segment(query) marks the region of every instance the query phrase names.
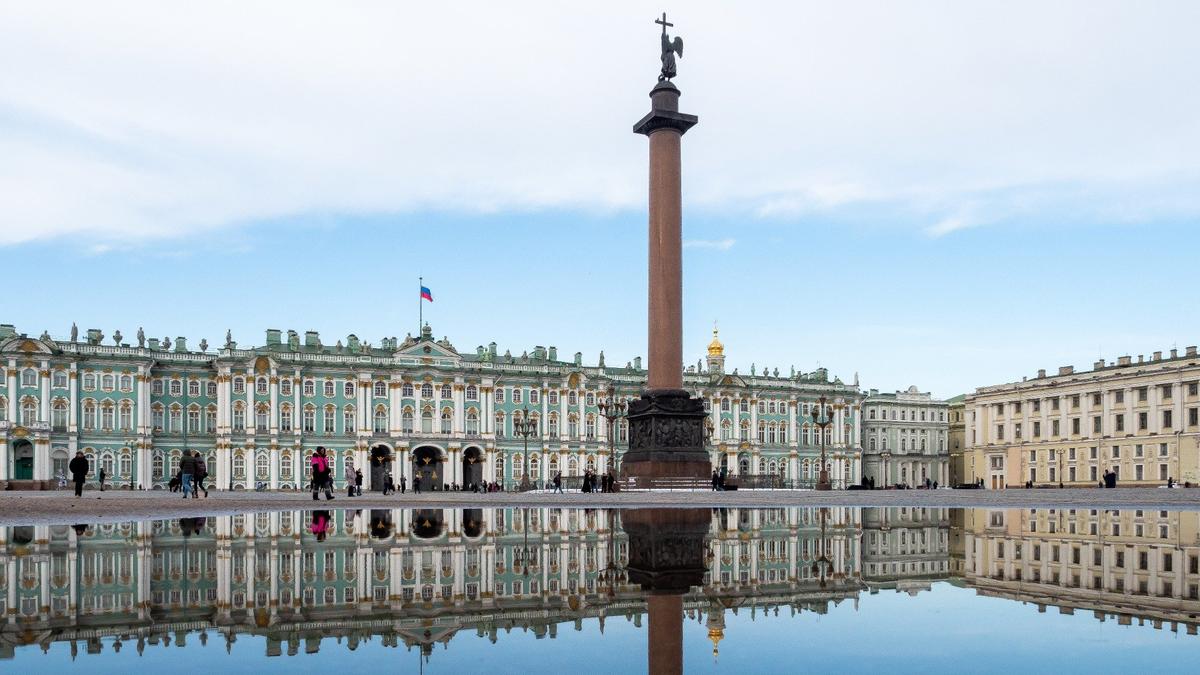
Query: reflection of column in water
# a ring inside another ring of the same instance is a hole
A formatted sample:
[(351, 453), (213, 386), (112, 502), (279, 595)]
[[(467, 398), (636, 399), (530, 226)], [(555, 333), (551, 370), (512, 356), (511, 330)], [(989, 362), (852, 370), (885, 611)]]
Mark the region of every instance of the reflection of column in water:
[(648, 663), (650, 673), (682, 673), (682, 597), (690, 588), (701, 585), (706, 571), (705, 541), (711, 522), (710, 512), (702, 509), (639, 509), (623, 514), (622, 519), (629, 543), (629, 579), (649, 593), (647, 604), (649, 620), (648, 639)]

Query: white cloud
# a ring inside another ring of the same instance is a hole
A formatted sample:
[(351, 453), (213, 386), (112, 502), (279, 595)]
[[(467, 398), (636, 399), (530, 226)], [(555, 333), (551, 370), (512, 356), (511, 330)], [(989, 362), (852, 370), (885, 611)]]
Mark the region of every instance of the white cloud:
[(971, 227), (977, 224), (968, 220), (961, 216), (949, 216), (925, 228), (925, 232), (928, 236), (936, 238)]
[(724, 251), (728, 250), (734, 246), (736, 240), (732, 238), (727, 238), (718, 240), (686, 240), (682, 243), (684, 248), (700, 248)]
[[(89, 3), (48, 1), (7, 4), (0, 14), (0, 61), (9, 65), (0, 89), (0, 245), (66, 236), (116, 243), (146, 241), (301, 213), (366, 213), (424, 209), (644, 208), (645, 140), (629, 130), (646, 109), (656, 73), (658, 4), (629, 0), (589, 5), (541, 0), (516, 6), (490, 2), (333, 4), (316, 2), (168, 3), (135, 0)], [(679, 66), (682, 107), (702, 121), (685, 139), (685, 196), (691, 207), (739, 208), (774, 219), (840, 211), (869, 203), (920, 216), (931, 234), (951, 232), (963, 205), (985, 190), (995, 195), (987, 213), (1029, 216), (1029, 191), (1038, 209), (1070, 213), (1084, 194), (1087, 217), (1145, 221), (1165, 214), (1200, 215), (1190, 180), (1200, 169), (1200, 89), (1186, 86), (1200, 52), (1191, 32), (1200, 20), (1200, 3), (1162, 1), (1151, 11), (1125, 2), (901, 3), (881, 1), (779, 3), (764, 23), (761, 5), (707, 1), (690, 3), (672, 18), (689, 47)], [(1045, 193), (1058, 184), (1080, 189)]]

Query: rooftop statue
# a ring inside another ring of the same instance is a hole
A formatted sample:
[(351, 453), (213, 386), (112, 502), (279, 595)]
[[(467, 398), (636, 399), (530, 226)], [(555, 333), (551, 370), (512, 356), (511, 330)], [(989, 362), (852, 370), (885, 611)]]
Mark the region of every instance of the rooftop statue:
[(667, 27), (673, 27), (673, 24), (667, 22), (665, 11), (662, 17), (654, 22), (662, 26), (661, 41), (661, 59), (662, 65), (660, 74), (658, 79), (660, 82), (669, 80), (677, 75), (675, 55), (682, 57), (683, 47), (682, 39), (676, 36), (672, 42), (667, 33)]

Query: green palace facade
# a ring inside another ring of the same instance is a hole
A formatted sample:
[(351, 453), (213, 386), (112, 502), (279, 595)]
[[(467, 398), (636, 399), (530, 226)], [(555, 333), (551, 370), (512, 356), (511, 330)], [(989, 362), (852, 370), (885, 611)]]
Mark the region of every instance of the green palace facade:
[[(620, 453), (628, 432), (624, 420), (607, 421), (600, 406), (612, 390), (624, 400), (638, 395), (647, 376), (639, 357), (623, 367), (584, 363), (581, 353), (561, 360), (555, 347), (539, 347), (516, 356), (491, 344), (462, 354), (446, 339), (435, 339), (427, 324), (418, 335), (369, 344), (352, 335), (327, 345), (316, 332), (268, 330), (262, 347), (241, 347), (230, 336), (215, 350), (203, 341), (191, 348), (185, 338), (147, 339), (140, 329), (135, 340), (93, 329), (61, 339), (27, 336), (6, 323), (0, 327), (0, 483), (15, 489), (53, 489), (77, 450), (92, 461), (91, 484), (102, 467), (111, 486), (152, 490), (165, 487), (184, 451), (199, 451), (207, 460), (210, 486), (220, 489), (301, 489), (307, 484), (307, 458), (319, 444), (332, 451), (335, 481), (340, 487), (356, 466), (364, 472), (364, 489), (381, 490), (386, 473), (438, 487), (493, 481), (511, 485), (528, 473), (537, 482), (560, 472), (568, 479), (592, 471), (620, 471)], [(734, 476), (812, 482), (818, 473), (821, 433), (809, 422), (819, 399), (824, 395), (833, 423), (823, 429), (829, 467), (836, 485), (861, 480), (860, 408), (863, 397), (857, 385), (829, 379), (828, 372), (724, 371), (725, 353), (715, 331), (705, 359), (685, 368), (685, 385), (708, 405), (711, 460)], [(536, 433), (527, 439), (514, 434), (514, 416), (520, 409), (535, 421)]]

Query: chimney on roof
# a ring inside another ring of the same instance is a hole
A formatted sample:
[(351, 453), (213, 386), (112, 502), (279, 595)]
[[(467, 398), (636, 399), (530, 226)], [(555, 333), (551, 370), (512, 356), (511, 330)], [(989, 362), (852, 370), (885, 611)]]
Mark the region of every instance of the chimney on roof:
[(1074, 373), (1074, 366), (1061, 366), (1058, 370), (1058, 376), (1070, 375)]
[(1158, 361), (1162, 360), (1162, 351), (1156, 351), (1154, 352), (1153, 353), (1152, 360), (1154, 361)]
[(281, 344), (281, 331), (278, 329), (266, 329), (266, 346), (276, 346)]
[(1176, 348), (1172, 348), (1170, 352), (1170, 359), (1174, 359), (1178, 358), (1178, 351)]
[(576, 352), (574, 356), (574, 366), (582, 366), (582, 352)]
[(175, 337), (175, 352), (187, 352), (186, 337)]
[(548, 360), (553, 361), (557, 361), (557, 350), (556, 346), (551, 345), (548, 349)]
[(319, 335), (318, 331), (305, 331), (305, 346), (314, 348), (320, 346)]
[(1118, 357), (1118, 366), (1126, 366), (1131, 365), (1132, 361), (1132, 357), (1128, 355)]
[(1039, 368), (1037, 377), (1040, 379), (1046, 377), (1046, 370), (1044, 369), (1040, 369)]
[(1104, 368), (1106, 364), (1104, 359), (1098, 359), (1094, 364), (1094, 370), (1099, 370)]
[(1197, 346), (1190, 346), (1186, 348), (1185, 353), (1187, 357), (1193, 357), (1197, 356)]
[(633, 359), (634, 369), (639, 371), (642, 370), (642, 357), (638, 356)]
[(1137, 363), (1140, 364), (1144, 363), (1144, 355), (1138, 355), (1138, 359)]
[(488, 348), (488, 352), (491, 358), (495, 359), (498, 353), (497, 345), (494, 341), (489, 343)]

